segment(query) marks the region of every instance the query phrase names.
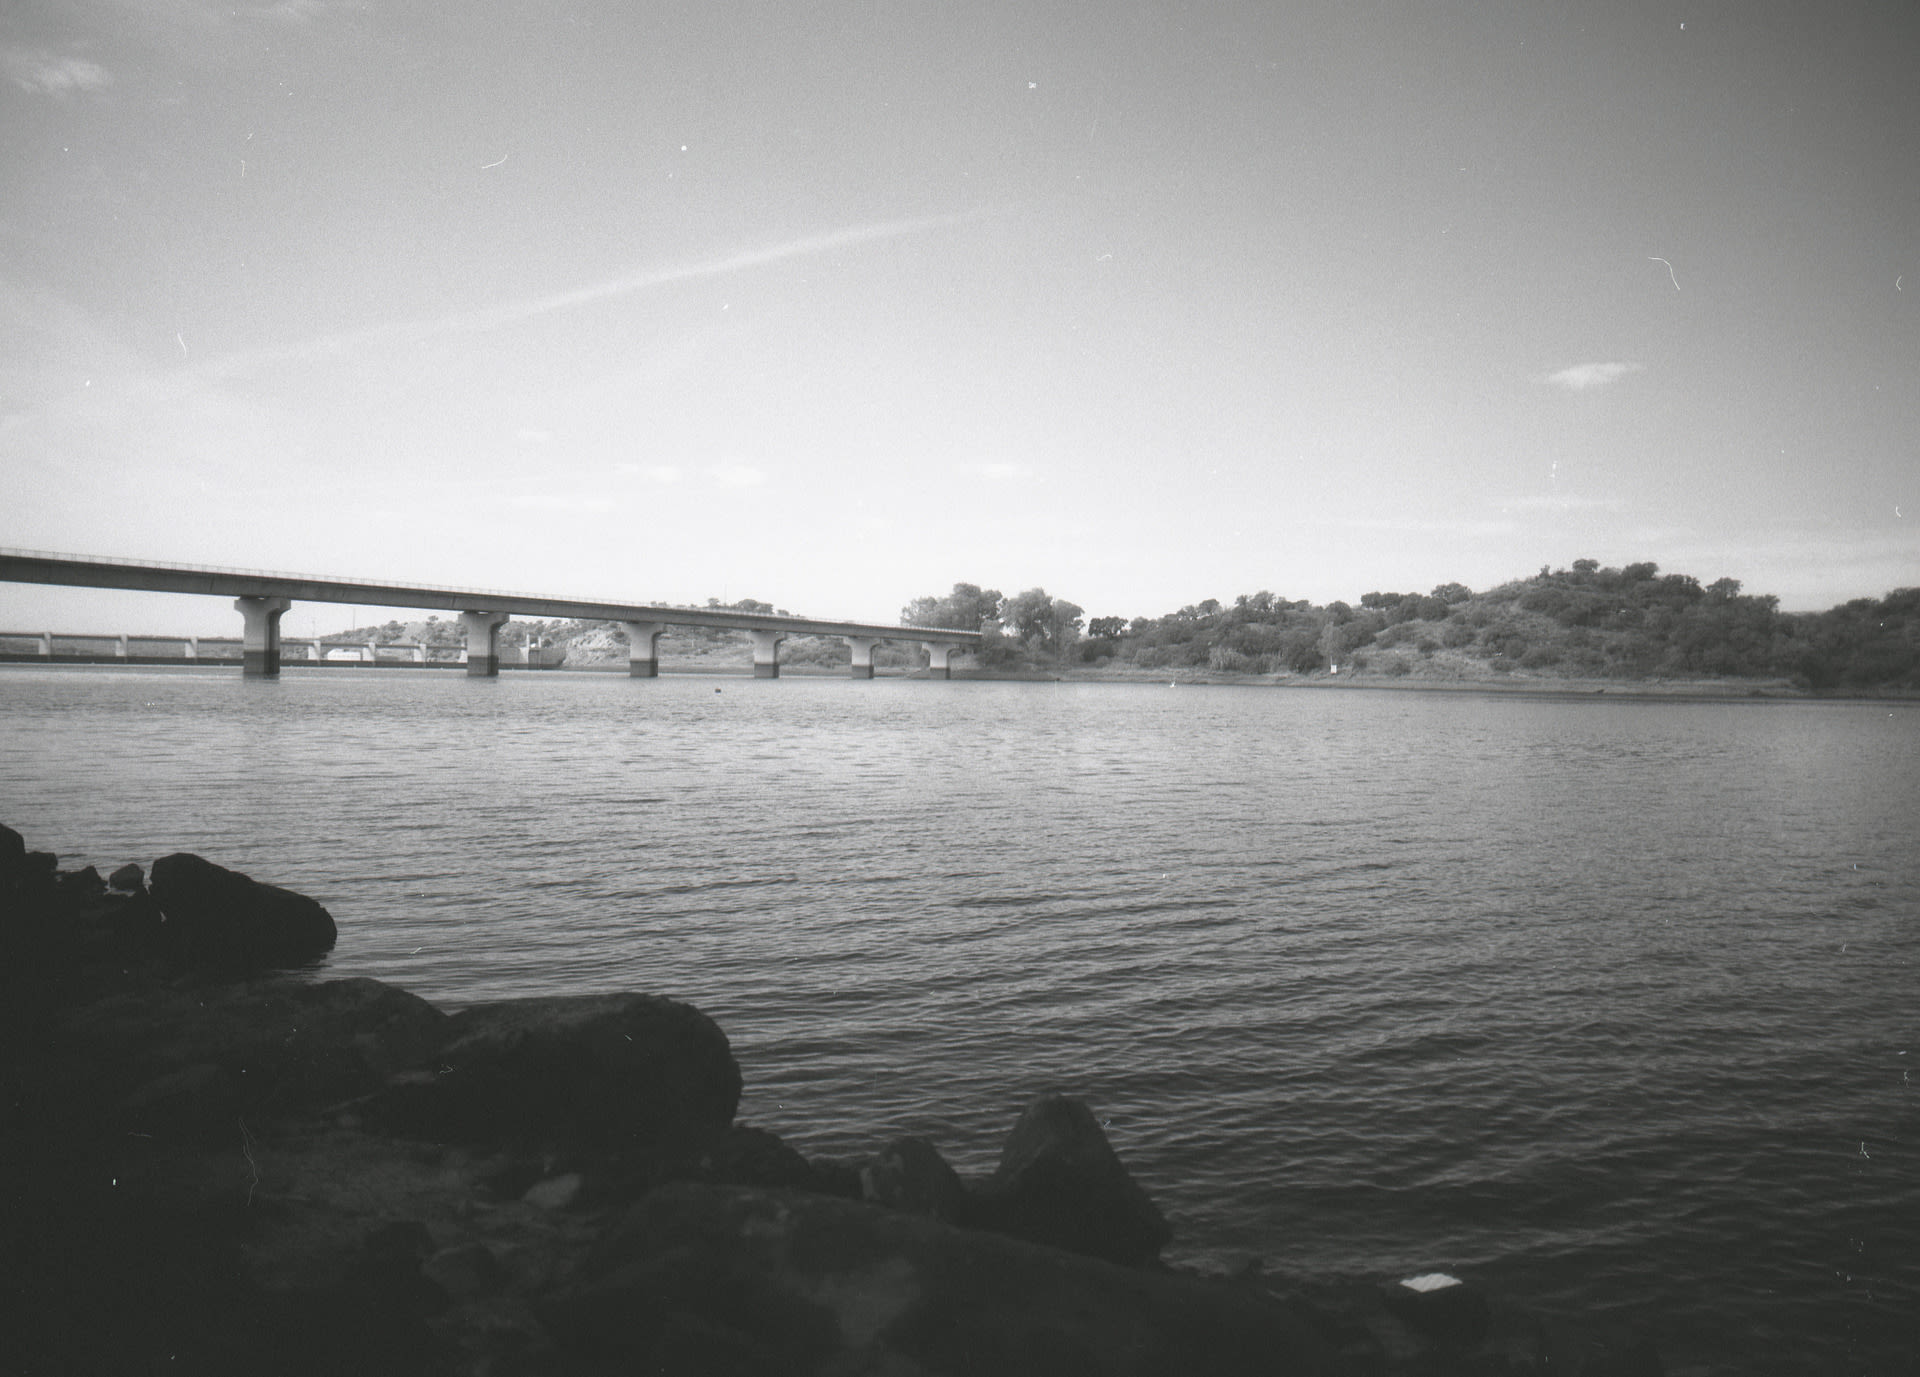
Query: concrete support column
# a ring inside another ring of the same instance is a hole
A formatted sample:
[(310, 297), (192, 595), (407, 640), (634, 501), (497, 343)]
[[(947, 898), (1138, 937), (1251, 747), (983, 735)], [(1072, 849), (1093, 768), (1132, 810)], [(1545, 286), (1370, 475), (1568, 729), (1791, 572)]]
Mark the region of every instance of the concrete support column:
[(49, 632), (42, 632), (39, 637), (41, 654), (45, 658), (51, 660), (53, 656), (53, 634)]
[(874, 637), (844, 636), (850, 648), (851, 656), (850, 677), (854, 679), (871, 679), (874, 674), (872, 652), (879, 639)]
[(753, 645), (754, 678), (779, 678), (778, 646), (786, 637), (784, 632), (769, 630), (750, 630)]
[(929, 658), (928, 674), (931, 679), (950, 679), (950, 657), (959, 647), (950, 643), (923, 642)]
[(281, 647), (280, 618), (291, 605), (290, 599), (283, 596), (264, 597), (243, 595), (235, 600), (234, 606), (243, 615), (243, 675), (247, 677), (277, 677), (280, 670)]
[(411, 658), (414, 662), (424, 664), (427, 660), (427, 647), (423, 644), (415, 644), (412, 648)]
[(184, 642), (184, 658), (188, 660), (196, 660), (198, 656), (198, 637), (187, 637)]
[(497, 677), (499, 670), (499, 659), (497, 647), (497, 628), (510, 620), (510, 614), (497, 612), (464, 611), (460, 614), (467, 638), (467, 673), (469, 677)]
[(630, 677), (658, 677), (657, 639), (665, 629), (664, 624), (652, 622), (623, 622), (621, 625), (629, 641)]
[(378, 660), (378, 643), (371, 641), (364, 644), (362, 651), (362, 659), (366, 662), (371, 663)]
[(129, 638), (127, 634), (120, 634), (116, 642), (116, 657), (124, 660), (129, 657)]

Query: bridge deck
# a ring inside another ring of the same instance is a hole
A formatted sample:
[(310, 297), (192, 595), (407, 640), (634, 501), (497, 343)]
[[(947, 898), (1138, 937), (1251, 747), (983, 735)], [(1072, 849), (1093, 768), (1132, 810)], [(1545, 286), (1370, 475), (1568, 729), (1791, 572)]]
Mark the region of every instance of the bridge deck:
[(0, 548), (0, 581), (233, 597), (283, 597), (303, 601), (418, 608), (441, 611), (493, 611), (533, 617), (656, 623), (784, 632), (793, 635), (845, 635), (978, 646), (979, 631), (835, 621), (707, 608), (688, 608), (418, 584), (382, 583), (260, 571)]

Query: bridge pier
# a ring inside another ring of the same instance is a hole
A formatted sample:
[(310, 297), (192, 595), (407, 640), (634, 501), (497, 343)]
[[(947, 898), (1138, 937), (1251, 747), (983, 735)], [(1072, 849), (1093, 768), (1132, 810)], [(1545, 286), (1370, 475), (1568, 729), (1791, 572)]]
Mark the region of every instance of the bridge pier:
[(282, 614), (291, 607), (291, 600), (283, 596), (242, 596), (235, 599), (234, 606), (243, 615), (243, 676), (273, 678), (278, 676), (280, 669), (281, 643), (280, 625)]
[(944, 680), (951, 678), (950, 661), (951, 655), (961, 647), (951, 643), (923, 642), (922, 644), (929, 657), (928, 678)]
[(629, 642), (630, 660), (630, 677), (657, 677), (658, 671), (657, 640), (666, 628), (661, 622), (620, 622)]
[(779, 678), (778, 647), (786, 637), (786, 632), (763, 629), (752, 629), (749, 633), (753, 641), (754, 678)]
[(469, 677), (498, 677), (499, 661), (497, 643), (497, 628), (511, 619), (508, 613), (482, 611), (461, 611), (460, 616), (467, 636), (467, 673)]
[(850, 677), (857, 680), (870, 679), (874, 677), (873, 650), (879, 638), (875, 637), (843, 636), (850, 648)]

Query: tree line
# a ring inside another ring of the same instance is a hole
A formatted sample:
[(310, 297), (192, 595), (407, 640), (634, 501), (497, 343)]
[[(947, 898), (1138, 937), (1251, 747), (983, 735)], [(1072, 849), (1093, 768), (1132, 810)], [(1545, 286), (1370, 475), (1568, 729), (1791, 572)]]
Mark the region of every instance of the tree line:
[(1354, 606), (1340, 600), (1323, 606), (1261, 590), (1225, 604), (1211, 598), (1159, 617), (1085, 617), (1084, 608), (1036, 587), (1012, 596), (960, 582), (944, 597), (920, 597), (901, 610), (907, 625), (981, 631), (983, 668), (1062, 668), (1073, 664), (1272, 675), (1362, 672), (1437, 677), (1522, 671), (1552, 676), (1627, 678), (1715, 677), (1784, 679), (1810, 690), (1920, 689), (1920, 588), (1899, 589), (1880, 599), (1863, 598), (1817, 613), (1782, 613), (1774, 596), (1743, 593), (1740, 581), (1725, 577), (1705, 585), (1687, 574), (1663, 574), (1651, 561), (1613, 568), (1582, 559), (1478, 593), (1455, 581), (1425, 592), (1368, 592)]

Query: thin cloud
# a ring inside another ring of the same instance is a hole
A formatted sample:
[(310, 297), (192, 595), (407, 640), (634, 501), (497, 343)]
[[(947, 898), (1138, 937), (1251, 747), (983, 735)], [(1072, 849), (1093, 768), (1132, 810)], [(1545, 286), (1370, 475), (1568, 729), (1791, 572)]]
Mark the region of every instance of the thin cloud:
[(766, 477), (763, 471), (750, 466), (734, 464), (722, 464), (707, 470), (708, 475), (723, 486), (736, 489), (758, 487), (765, 483)]
[(1542, 381), (1573, 391), (1584, 391), (1608, 385), (1627, 375), (1643, 371), (1643, 365), (1636, 362), (1605, 362), (1578, 364), (1547, 375)]
[(385, 340), (414, 341), (450, 333), (486, 331), (569, 309), (612, 300), (664, 286), (731, 275), (769, 265), (881, 241), (896, 239), (976, 220), (991, 212), (973, 212), (895, 220), (845, 228), (704, 261), (625, 274), (583, 287), (440, 318), (388, 324), (230, 356), (206, 365), (213, 377), (232, 377), (273, 363), (302, 361), (338, 355), (353, 347)]
[(625, 476), (638, 476), (656, 484), (667, 485), (677, 484), (683, 476), (682, 470), (675, 465), (643, 465), (635, 463), (625, 462), (616, 465), (616, 472)]
[(511, 506), (521, 510), (563, 514), (601, 515), (613, 511), (613, 502), (606, 497), (593, 495), (548, 494), (521, 494), (509, 499)]
[(1475, 519), (1461, 520), (1349, 517), (1312, 518), (1310, 525), (1385, 534), (1436, 534), (1471, 537), (1497, 536), (1514, 532), (1517, 528), (1512, 521)]
[(98, 90), (113, 83), (111, 75), (99, 64), (77, 57), (60, 55), (41, 49), (0, 46), (0, 69), (14, 85), (31, 94), (45, 94), (63, 97), (77, 92)]
[(1548, 494), (1510, 498), (1499, 503), (1499, 510), (1506, 511), (1563, 512), (1590, 510), (1618, 510), (1626, 506), (1623, 499)]

